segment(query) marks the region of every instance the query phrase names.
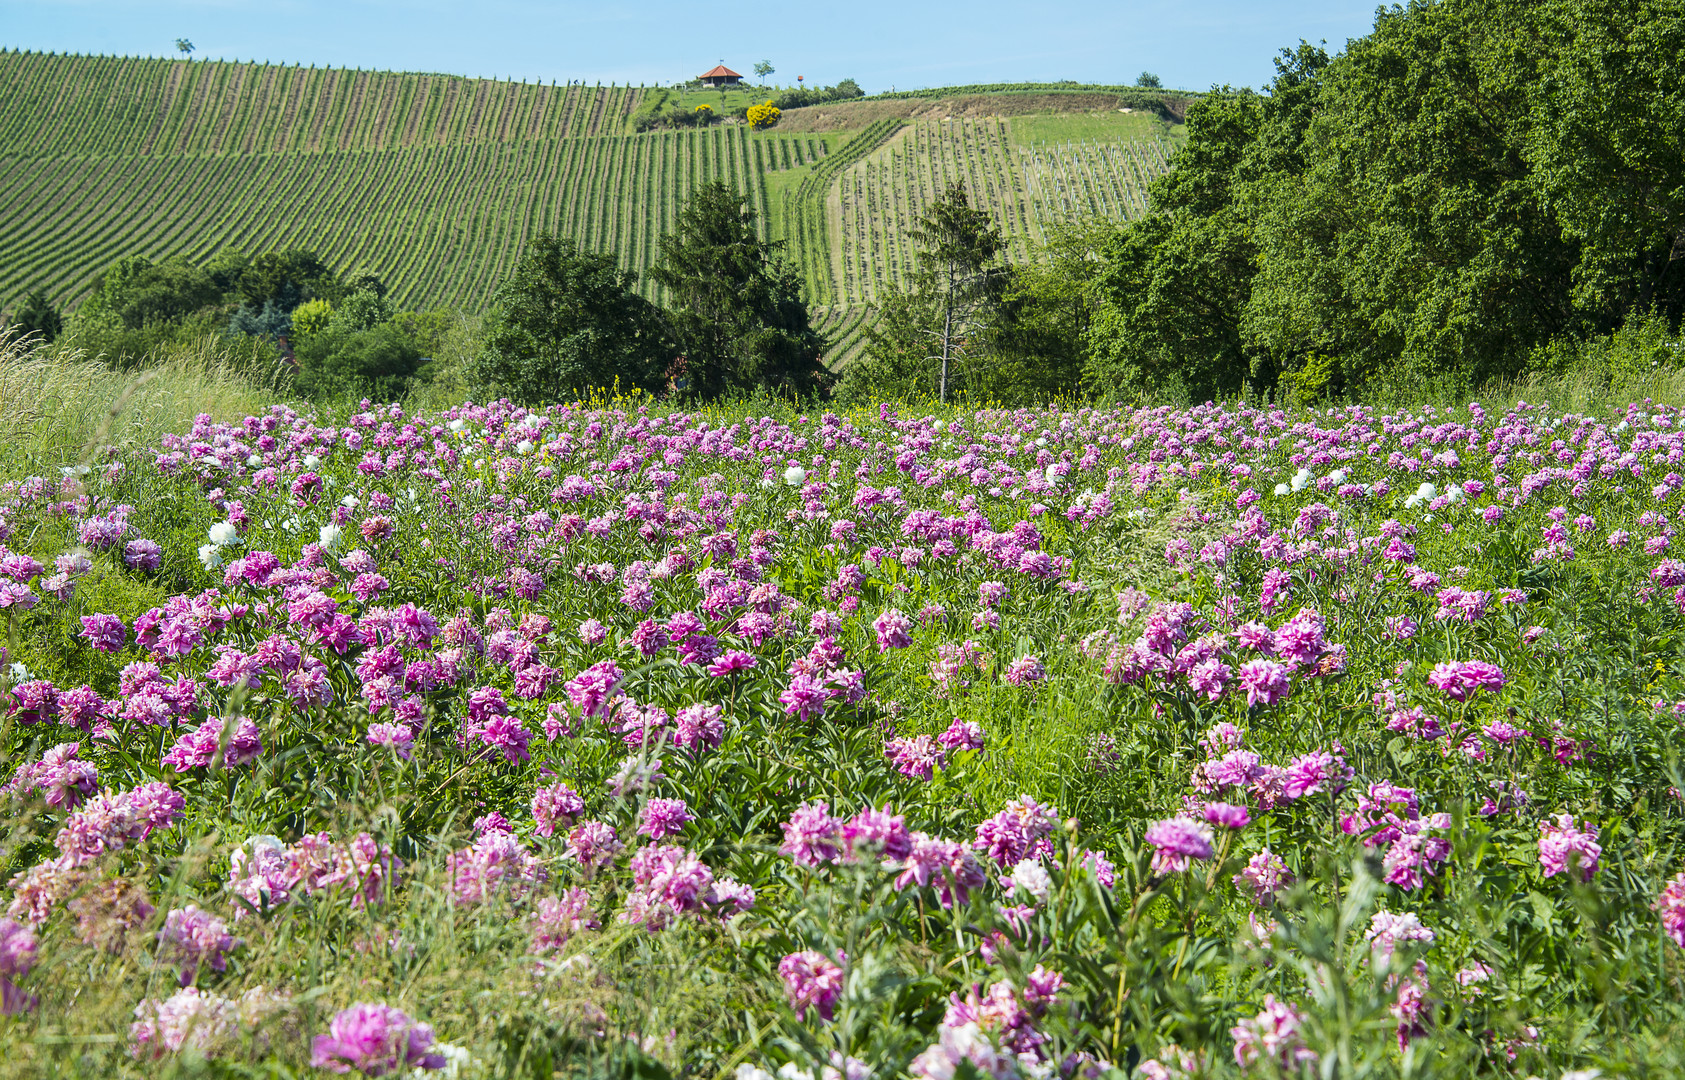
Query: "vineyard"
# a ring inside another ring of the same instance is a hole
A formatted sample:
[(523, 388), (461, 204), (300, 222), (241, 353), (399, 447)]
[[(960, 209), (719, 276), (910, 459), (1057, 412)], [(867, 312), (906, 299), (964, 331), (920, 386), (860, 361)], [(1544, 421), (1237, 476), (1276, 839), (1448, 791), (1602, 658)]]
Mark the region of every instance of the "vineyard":
[(646, 271), (656, 255), (657, 243), (694, 185), (716, 177), (745, 190), (764, 219), (766, 174), (805, 166), (824, 153), (821, 140), (754, 133), (731, 126), (707, 130), (377, 151), (250, 155), (0, 158), (0, 296), (12, 297), (31, 287), (68, 301), (85, 296), (99, 270), (124, 254), (208, 256), (227, 246), (251, 252), (298, 247), (314, 250), (333, 266), (376, 268), (392, 285), (395, 302), (410, 306), (481, 306), (512, 265), (527, 237), (545, 228), (579, 238), (587, 247), (618, 251), (627, 267)]
[(869, 304), (888, 286), (904, 286), (914, 263), (908, 234), (928, 205), (951, 184), (963, 183), (974, 205), (988, 210), (1006, 238), (1009, 259), (1025, 262), (1046, 239), (1048, 228), (1095, 216), (1127, 221), (1145, 210), (1147, 184), (1169, 166), (1169, 150), (1163, 141), (1093, 141), (1013, 147), (1007, 121), (958, 119), (915, 123), (880, 148), (842, 164), (829, 209), (838, 222), (838, 240), (831, 251), (835, 303)]
[(941, 188), (958, 180), (1001, 222), (1013, 259), (1029, 259), (1049, 226), (1091, 214), (1125, 219), (1143, 207), (1145, 186), (1168, 162), (1168, 144), (1154, 140), (1009, 141), (1009, 120), (877, 118), (855, 130), (751, 132), (741, 125), (632, 134), (630, 121), (647, 95), (641, 87), (542, 84), (261, 64), (11, 53), (0, 55), (0, 305), (38, 288), (58, 304), (73, 305), (90, 293), (103, 269), (122, 255), (207, 257), (228, 246), (249, 252), (306, 247), (340, 269), (367, 268), (382, 275), (400, 306), (482, 308), (532, 235), (545, 229), (618, 254), (624, 267), (644, 272), (695, 184), (719, 178), (746, 194), (767, 239), (780, 241), (801, 275), (818, 325), (832, 341), (833, 364), (855, 352), (881, 289), (905, 281), (912, 255), (904, 232)]
[(619, 133), (644, 94), (642, 88), (534, 84), (439, 75), (376, 72), (245, 63), (54, 55), (0, 51), (0, 147), (34, 156), (286, 154), (517, 142)]

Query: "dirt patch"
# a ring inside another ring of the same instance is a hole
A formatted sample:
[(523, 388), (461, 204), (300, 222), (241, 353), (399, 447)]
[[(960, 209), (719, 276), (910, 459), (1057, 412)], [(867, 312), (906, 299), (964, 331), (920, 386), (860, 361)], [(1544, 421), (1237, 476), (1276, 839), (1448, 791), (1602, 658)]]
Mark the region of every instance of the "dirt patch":
[[(784, 111), (777, 130), (792, 133), (825, 132), (863, 128), (878, 120), (894, 117), (907, 119), (982, 118), (1058, 113), (1088, 113), (1098, 109), (1110, 111), (1128, 107), (1119, 96), (1105, 93), (1066, 92), (978, 94), (935, 99), (913, 98), (844, 102), (810, 106)], [(1179, 123), (1185, 113), (1185, 105), (1174, 100), (1166, 101), (1167, 118)]]

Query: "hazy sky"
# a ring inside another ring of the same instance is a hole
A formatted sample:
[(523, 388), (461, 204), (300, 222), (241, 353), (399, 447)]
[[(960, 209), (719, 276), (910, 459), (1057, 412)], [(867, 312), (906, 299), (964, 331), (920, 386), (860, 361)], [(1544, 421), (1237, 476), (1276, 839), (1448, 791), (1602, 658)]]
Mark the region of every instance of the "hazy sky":
[(1156, 72), (1168, 88), (1205, 89), (1216, 83), (1259, 86), (1271, 79), (1273, 56), (1301, 40), (1328, 41), (1331, 51), (1371, 29), (1374, 0), (1073, 0), (1036, 3), (859, 0), (802, 4), (714, 5), (647, 0), (634, 4), (541, 3), (536, 0), (270, 0), (261, 4), (232, 0), (0, 0), (0, 46), (44, 51), (158, 56), (173, 54), (176, 37), (191, 39), (198, 58), (251, 60), (540, 80), (657, 84), (695, 76), (720, 61), (747, 75), (761, 58), (776, 65), (773, 82), (827, 84), (852, 76), (868, 91), (1003, 81), (1130, 83), (1144, 70)]

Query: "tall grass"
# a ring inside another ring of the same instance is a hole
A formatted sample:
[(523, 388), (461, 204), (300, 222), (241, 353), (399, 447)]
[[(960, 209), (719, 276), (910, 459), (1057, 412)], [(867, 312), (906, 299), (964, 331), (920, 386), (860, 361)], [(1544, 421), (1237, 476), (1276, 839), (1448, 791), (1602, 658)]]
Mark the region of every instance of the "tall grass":
[(122, 372), (80, 351), (62, 351), (40, 346), (37, 340), (14, 334), (0, 334), (0, 467), (71, 464), (84, 459), (102, 445), (155, 445), (163, 432), (183, 430), (200, 413), (224, 420), (258, 412), (282, 396), (279, 377), (265, 377), (237, 367), (215, 337), (207, 337), (190, 345), (147, 357), (137, 369)]

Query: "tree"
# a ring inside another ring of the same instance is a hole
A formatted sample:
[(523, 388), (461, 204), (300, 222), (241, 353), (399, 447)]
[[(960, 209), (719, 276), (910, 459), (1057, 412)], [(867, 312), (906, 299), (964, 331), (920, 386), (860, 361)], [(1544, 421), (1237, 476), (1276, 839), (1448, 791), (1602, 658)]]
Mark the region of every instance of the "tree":
[(766, 78), (774, 73), (775, 69), (771, 62), (763, 59), (762, 61), (756, 63), (753, 68), (757, 78), (764, 82)]
[(221, 293), (207, 272), (179, 255), (140, 270), (124, 287), (115, 309), (129, 329), (137, 329), (149, 323), (178, 320), (191, 313), (216, 304), (221, 298)]
[(863, 358), (851, 365), (838, 392), (851, 399), (931, 395), (944, 402), (954, 390), (978, 397), (990, 393), (996, 375), (982, 361), (991, 354), (993, 329), (1013, 272), (998, 262), (1005, 241), (985, 210), (972, 208), (963, 185), (950, 186), (908, 233), (916, 245), (916, 266), (909, 288), (889, 290), (867, 335)]
[(982, 333), (1007, 276), (996, 261), (1004, 247), (1004, 240), (986, 210), (971, 208), (964, 184), (954, 184), (929, 208), (908, 235), (918, 247), (915, 256), (918, 266), (914, 287), (931, 298), (941, 323), (929, 331), (934, 340), (935, 359), (939, 359), (938, 400), (947, 401), (950, 363), (982, 344)]
[(1393, 385), (1414, 394), (1431, 385), (1450, 393), (1519, 373), (1554, 342), (1593, 340), (1653, 310), (1675, 325), (1685, 312), (1685, 157), (1675, 121), (1685, 106), (1685, 5), (1676, 0), (1417, 0), (1378, 12), (1373, 32), (1332, 58), (1308, 43), (1283, 54), (1269, 95), (1218, 91), (1189, 110), (1187, 141), (1174, 170), (1153, 185), (1151, 214), (1123, 229), (1108, 250), (1103, 304), (1089, 333), (1091, 380), (1101, 388), (1178, 384), (1192, 396), (1285, 386), (1297, 398)]
[(319, 400), (341, 396), (366, 397), (381, 401), (401, 400), (412, 384), (424, 358), (416, 343), (390, 322), (369, 329), (349, 332), (330, 325), (328, 332), (301, 340), (295, 351), (299, 365), (294, 386), (301, 395)]
[(63, 332), (63, 317), (40, 290), (36, 290), (27, 295), (22, 304), (12, 315), (10, 322), (11, 328), (22, 335), (39, 334), (43, 343), (51, 343)]
[(185, 38), (177, 38), (175, 41), (175, 46), (179, 52), (185, 57), (189, 56), (196, 49), (191, 41)]
[(780, 245), (763, 243), (755, 229), (755, 215), (741, 195), (717, 179), (695, 189), (678, 218), (675, 232), (661, 238), (659, 259), (649, 277), (667, 290), (670, 302), (666, 317), (676, 346), (683, 353), (687, 393), (711, 399), (728, 392), (766, 388), (803, 395), (820, 387), (826, 373), (820, 359), (823, 342), (811, 328), (796, 272), (772, 255)]
[(334, 309), (331, 323), (334, 328), (342, 332), (349, 333), (371, 329), (390, 320), (394, 314), (393, 305), (380, 293), (367, 288), (347, 294)]
[(271, 299), (284, 310), (290, 311), (306, 300), (318, 296), (325, 296), (332, 301), (338, 298), (339, 286), (332, 272), (314, 253), (299, 248), (282, 252), (268, 252), (254, 257), (239, 278), (238, 291), (243, 304), (255, 308), (260, 308)]
[(1162, 84), (1159, 76), (1151, 72), (1143, 71), (1138, 77), (1136, 81), (1136, 86), (1143, 88), (1157, 89), (1161, 88)]
[(485, 346), (469, 372), (474, 381), (525, 403), (565, 400), (593, 387), (609, 387), (617, 380), (623, 385), (655, 389), (673, 354), (658, 310), (635, 292), (636, 274), (619, 269), (613, 254), (582, 251), (575, 241), (542, 234), (530, 242), (510, 277), (498, 288), (485, 332)]

